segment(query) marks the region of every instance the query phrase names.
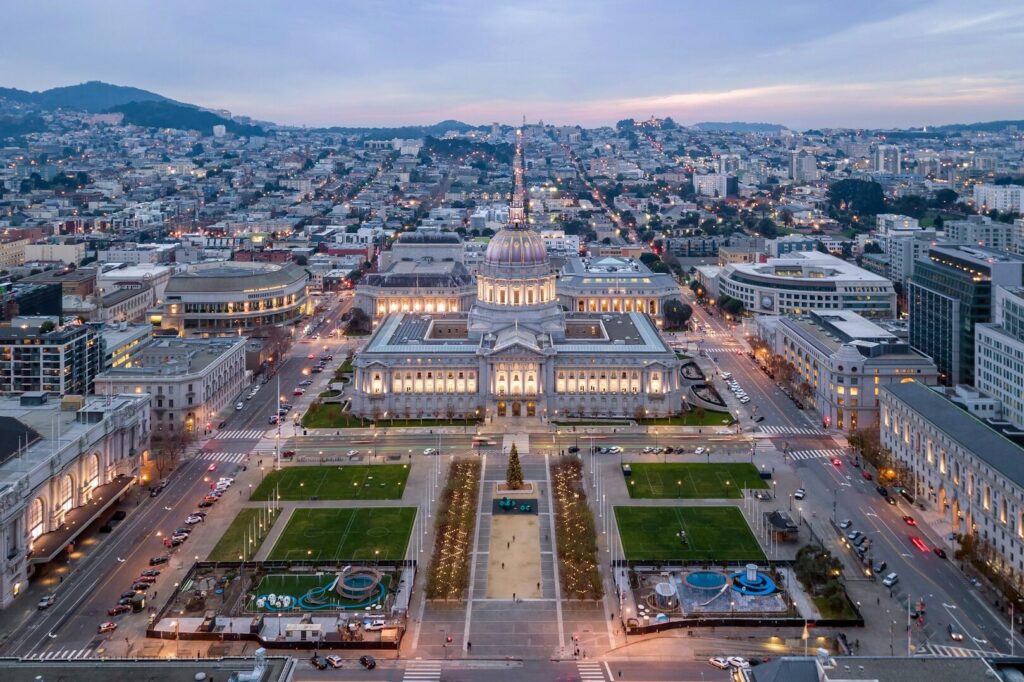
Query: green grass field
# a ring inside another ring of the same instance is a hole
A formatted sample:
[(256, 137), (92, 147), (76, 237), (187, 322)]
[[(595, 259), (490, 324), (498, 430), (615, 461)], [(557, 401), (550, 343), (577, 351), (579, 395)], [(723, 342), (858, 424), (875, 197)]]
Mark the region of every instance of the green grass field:
[[(626, 559), (632, 561), (691, 560), (708, 561), (763, 561), (765, 557), (741, 512), (733, 506), (710, 507), (615, 507), (615, 514), (623, 545)], [(685, 529), (688, 542), (684, 545), (677, 534)]]
[[(242, 508), (208, 556), (208, 561), (238, 561), (241, 554), (246, 537), (246, 533), (252, 529), (253, 519), (259, 519), (261, 515), (261, 510), (253, 508)], [(276, 518), (276, 514), (271, 518), (270, 525), (264, 528), (258, 539), (261, 543)], [(247, 556), (251, 557), (258, 549), (258, 544), (251, 548)]]
[(304, 428), (362, 428), (371, 426), (372, 422), (355, 417), (343, 410), (343, 403), (313, 403), (302, 417), (301, 423)]
[(364, 561), (383, 560), (400, 560), (404, 558), (416, 511), (413, 507), (389, 507), (385, 508), (352, 508), (320, 509), (299, 508), (294, 510), (283, 533), (269, 555), (268, 560)]
[(729, 499), (741, 499), (743, 488), (767, 489), (768, 483), (760, 479), (757, 468), (750, 463), (631, 463), (632, 475), (625, 478), (630, 496), (634, 498)]
[(303, 466), (292, 466), (268, 473), (252, 495), (251, 500), (264, 500), (271, 499), (276, 488), (284, 501), (306, 501), (314, 497), (323, 500), (370, 500), (401, 499), (409, 472), (408, 465), (388, 464), (381, 465)]

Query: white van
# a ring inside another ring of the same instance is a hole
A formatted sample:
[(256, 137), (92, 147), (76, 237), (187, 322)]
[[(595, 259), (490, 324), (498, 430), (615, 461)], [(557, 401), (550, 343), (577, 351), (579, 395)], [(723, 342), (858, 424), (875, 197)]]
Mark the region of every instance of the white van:
[(887, 587), (893, 587), (899, 580), (897, 573), (893, 572), (890, 573), (883, 579), (882, 584)]

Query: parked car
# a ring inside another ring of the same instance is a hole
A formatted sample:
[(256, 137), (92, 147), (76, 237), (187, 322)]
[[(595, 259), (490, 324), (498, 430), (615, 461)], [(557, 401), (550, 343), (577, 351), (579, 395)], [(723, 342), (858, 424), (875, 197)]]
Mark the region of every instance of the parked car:
[(798, 488), (793, 495), (794, 499), (801, 500), (805, 498), (806, 494), (806, 490), (803, 488)]
[(124, 604), (119, 604), (109, 609), (108, 610), (108, 616), (116, 616), (121, 614), (131, 612), (131, 606)]
[(708, 663), (713, 666), (722, 670), (727, 670), (730, 666), (727, 658), (722, 656), (716, 656), (708, 659)]
[(135, 583), (143, 583), (152, 584), (156, 582), (157, 578), (153, 576), (147, 576), (141, 575), (135, 579)]
[(114, 631), (117, 627), (117, 624), (111, 621), (107, 621), (101, 623), (98, 627), (98, 633), (101, 634)]
[(149, 559), (149, 566), (155, 566), (169, 562), (167, 556), (154, 556)]
[(749, 662), (745, 658), (738, 656), (732, 656), (727, 659), (730, 666), (739, 669), (745, 669), (750, 667)]
[(141, 575), (155, 577), (161, 574), (161, 570), (151, 569), (147, 569), (142, 572)]
[(887, 567), (887, 563), (883, 560), (876, 560), (873, 564), (872, 569), (876, 574), (880, 574), (885, 571)]
[(322, 670), (326, 669), (328, 666), (326, 659), (323, 656), (315, 655), (311, 657), (310, 662), (315, 669)]
[(55, 595), (47, 595), (42, 598), (37, 604), (37, 608), (40, 610), (46, 610), (56, 602), (56, 598)]
[(204, 498), (197, 506), (201, 508), (205, 508), (209, 507), (213, 505), (213, 501), (208, 500)]
[(143, 592), (147, 590), (151, 587), (150, 583), (146, 582), (135, 582), (132, 586), (133, 590), (137, 592)]
[(852, 525), (852, 521), (849, 519), (845, 519), (841, 521), (838, 524), (841, 529), (844, 529), (848, 528)]
[(876, 485), (876, 490), (879, 494), (880, 495), (884, 497), (888, 497), (889, 494), (887, 489), (882, 485), (878, 485), (877, 487)]
[(359, 660), (360, 664), (367, 670), (373, 670), (376, 666), (376, 662), (373, 656), (366, 655), (362, 655)]
[(240, 411), (244, 409), (244, 402), (239, 402), (235, 404), (235, 409), (236, 411)]
[(342, 657), (335, 655), (329, 655), (324, 658), (330, 666), (334, 668), (339, 668), (343, 667), (344, 660)]
[(883, 580), (882, 584), (887, 587), (892, 587), (899, 582), (899, 578), (896, 572), (889, 573)]
[(195, 524), (200, 523), (204, 520), (202, 517), (195, 515), (189, 515), (185, 520), (185, 524)]
[(872, 475), (869, 471), (865, 470), (861, 474), (864, 479), (869, 481), (873, 479)]
[(118, 600), (117, 605), (123, 605), (130, 606), (134, 601), (135, 592), (132, 592), (132, 597), (122, 597)]

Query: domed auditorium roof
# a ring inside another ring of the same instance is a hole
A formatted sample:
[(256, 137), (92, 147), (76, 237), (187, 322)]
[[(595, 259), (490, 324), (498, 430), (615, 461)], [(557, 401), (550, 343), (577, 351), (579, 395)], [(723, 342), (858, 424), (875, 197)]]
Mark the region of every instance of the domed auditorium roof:
[(541, 265), (549, 262), (542, 237), (531, 229), (511, 226), (502, 229), (491, 239), (485, 253), (484, 262), (489, 265), (512, 266), (528, 266)]

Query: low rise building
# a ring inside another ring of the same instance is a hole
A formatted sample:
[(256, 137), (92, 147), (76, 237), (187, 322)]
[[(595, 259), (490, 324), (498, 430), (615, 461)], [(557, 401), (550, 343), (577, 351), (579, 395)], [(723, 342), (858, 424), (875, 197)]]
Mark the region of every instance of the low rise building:
[(896, 322), (870, 321), (851, 311), (812, 310), (800, 318), (764, 316), (758, 318), (759, 333), (773, 351), (792, 364), (807, 389), (807, 397), (812, 399), (824, 426), (850, 430), (871, 426), (878, 422), (878, 398), (881, 387), (912, 379), (930, 385), (937, 384), (938, 371), (931, 359), (912, 350), (907, 343), (902, 323)]
[(227, 337), (215, 339), (156, 338), (137, 349), (125, 365), (107, 370), (96, 377), (96, 393), (148, 394), (152, 396), (151, 408), (154, 439), (182, 433), (200, 433), (211, 429), (223, 413), (232, 407), (249, 380), (245, 365), (246, 338)]
[(148, 395), (124, 395), (95, 397), (81, 404), (48, 398), (47, 394), (27, 393), (17, 397), (0, 398), (0, 538), (5, 549), (0, 560), (0, 609), (12, 605), (26, 590), (30, 577), (39, 565), (46, 564), (72, 548), (80, 533), (117, 502), (137, 479), (142, 462), (149, 456), (150, 426)]

